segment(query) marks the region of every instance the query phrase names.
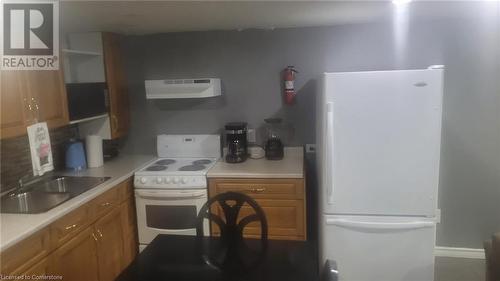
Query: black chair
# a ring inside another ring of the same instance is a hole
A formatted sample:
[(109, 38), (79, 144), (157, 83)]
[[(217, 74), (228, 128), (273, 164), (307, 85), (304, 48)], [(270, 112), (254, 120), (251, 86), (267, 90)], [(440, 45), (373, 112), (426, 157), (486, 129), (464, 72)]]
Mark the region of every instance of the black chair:
[[(266, 217), (262, 209), (254, 199), (242, 193), (232, 192), (225, 192), (227, 193), (218, 194), (207, 201), (200, 210), (198, 215), (196, 232), (199, 237), (203, 236), (204, 231), (203, 220), (207, 219), (217, 224), (220, 230), (221, 239), (227, 241), (236, 241), (242, 239), (243, 229), (250, 223), (256, 221), (260, 222), (261, 228), (261, 240), (267, 240), (268, 232), (268, 226)], [(254, 213), (238, 220), (241, 208), (246, 203), (253, 209)], [(211, 209), (214, 204), (219, 204), (224, 214), (224, 220), (212, 212)], [(234, 204), (233, 205), (227, 203), (234, 200)]]
[[(206, 264), (218, 269), (229, 268), (238, 268), (241, 270), (248, 270), (258, 265), (262, 260), (265, 255), (267, 248), (268, 226), (266, 217), (262, 209), (255, 200), (245, 194), (234, 192), (226, 192), (215, 196), (209, 199), (202, 207), (198, 215), (196, 228), (197, 236), (201, 239), (204, 235), (204, 227), (203, 223), (205, 219), (215, 223), (220, 228), (220, 239), (213, 243), (217, 245), (208, 246), (204, 242), (204, 248), (199, 250), (204, 251), (203, 256)], [(261, 227), (260, 241), (244, 241), (243, 236), (244, 228), (252, 222), (259, 222)], [(246, 204), (252, 209), (254, 213), (239, 219), (239, 217), (242, 206)], [(211, 211), (219, 205), (224, 215), (223, 219)], [(251, 246), (257, 246), (257, 250), (251, 248)]]

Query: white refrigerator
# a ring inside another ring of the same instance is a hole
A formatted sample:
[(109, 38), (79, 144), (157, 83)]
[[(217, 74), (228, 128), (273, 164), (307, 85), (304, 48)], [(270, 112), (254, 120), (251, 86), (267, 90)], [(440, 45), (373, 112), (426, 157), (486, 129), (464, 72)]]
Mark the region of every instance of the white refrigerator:
[(443, 69), (416, 70), (323, 73), (320, 94), (317, 100), (317, 152), (320, 205), (319, 235), (320, 259), (321, 265), (328, 259), (336, 261), (339, 281), (429, 281), (434, 279), (434, 252), (436, 229), (439, 213), (437, 208), (442, 114)]

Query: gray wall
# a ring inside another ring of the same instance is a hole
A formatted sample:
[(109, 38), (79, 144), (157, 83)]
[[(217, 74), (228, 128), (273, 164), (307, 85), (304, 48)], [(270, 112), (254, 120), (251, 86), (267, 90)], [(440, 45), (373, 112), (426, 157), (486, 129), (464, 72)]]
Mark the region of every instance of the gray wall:
[[(482, 243), (492, 232), (500, 230), (500, 42), (500, 16), (495, 13), (475, 18), (417, 22), (410, 22), (405, 48), (396, 49), (392, 22), (313, 28), (280, 29), (272, 31), (259, 30), (179, 33), (127, 37), (125, 41), (132, 105), (132, 128), (125, 145), (125, 151), (139, 153), (155, 153), (154, 136), (160, 133), (217, 133), (227, 121), (245, 120), (252, 126), (259, 126), (264, 118), (271, 116), (281, 116), (296, 128), (293, 136), (286, 139), (289, 144), (314, 143), (314, 99), (316, 90), (315, 79), (321, 72), (424, 68), (433, 64), (446, 64), (445, 81), (440, 201), (442, 221), (438, 228), (438, 246), (482, 248)], [(198, 100), (170, 100), (146, 101), (143, 79), (183, 78), (184, 77), (218, 77), (222, 79), (224, 92), (222, 97)], [(298, 92), (297, 105), (283, 106), (281, 100), (280, 72), (286, 65), (295, 65), (300, 72), (296, 81)]]

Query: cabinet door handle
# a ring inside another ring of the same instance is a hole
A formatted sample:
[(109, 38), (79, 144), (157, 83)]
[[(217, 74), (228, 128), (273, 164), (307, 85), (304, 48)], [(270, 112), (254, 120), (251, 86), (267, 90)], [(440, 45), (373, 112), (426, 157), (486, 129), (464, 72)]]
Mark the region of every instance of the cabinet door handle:
[(102, 207), (106, 207), (111, 205), (111, 203), (109, 202), (104, 202), (106, 203), (102, 203), (101, 206)]
[(97, 243), (98, 240), (95, 234), (94, 235), (93, 231), (91, 235), (93, 238)]
[(267, 190), (265, 189), (267, 188), (253, 188), (252, 187), (251, 192), (256, 193), (261, 193)]
[(117, 117), (113, 114), (111, 115), (112, 125), (112, 131), (116, 132), (118, 129), (118, 121)]
[(97, 230), (97, 231), (100, 237), (102, 238), (103, 236), (102, 232), (98, 229)]
[(65, 227), (65, 230), (69, 230), (77, 227), (79, 225), (75, 224), (71, 224), (73, 225), (69, 225)]
[(31, 101), (34, 113), (33, 119), (35, 124), (36, 123), (42, 120), (40, 120), (40, 115), (39, 106), (37, 101), (35, 97), (31, 97)]
[(34, 98), (32, 97), (28, 99), (24, 98), (24, 102), (26, 107), (29, 112), (29, 115), (28, 120), (26, 120), (30, 125), (33, 124), (37, 123), (38, 121), (34, 111), (35, 107)]

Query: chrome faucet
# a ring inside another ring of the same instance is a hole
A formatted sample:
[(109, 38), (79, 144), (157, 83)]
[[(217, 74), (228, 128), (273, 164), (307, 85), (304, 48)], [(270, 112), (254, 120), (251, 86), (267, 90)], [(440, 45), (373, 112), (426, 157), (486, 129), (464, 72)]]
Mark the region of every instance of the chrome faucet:
[(36, 180), (38, 180), (39, 177), (37, 177), (31, 174), (25, 174), (18, 179), (18, 184), (8, 193), (12, 196), (13, 195), (17, 195), (23, 192), (23, 188), (24, 188), (26, 184), (30, 183)]
[[(37, 177), (30, 174), (25, 174), (25, 175), (20, 178), (19, 177), (18, 184), (18, 189), (22, 189), (27, 182), (33, 181), (33, 180)], [(29, 181), (27, 180), (30, 179)]]

